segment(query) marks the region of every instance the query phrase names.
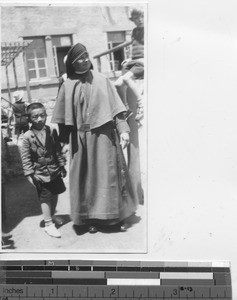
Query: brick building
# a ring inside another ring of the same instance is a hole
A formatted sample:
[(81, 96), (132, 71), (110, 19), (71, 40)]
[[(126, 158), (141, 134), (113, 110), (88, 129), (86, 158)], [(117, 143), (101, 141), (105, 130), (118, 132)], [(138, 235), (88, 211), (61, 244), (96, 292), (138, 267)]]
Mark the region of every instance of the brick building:
[[(65, 70), (63, 59), (70, 47), (75, 43), (80, 42), (86, 45), (92, 61), (94, 68), (98, 69), (97, 60), (93, 57), (125, 41), (130, 39), (131, 30), (135, 26), (129, 19), (129, 11), (132, 7), (124, 6), (107, 6), (97, 5), (83, 6), (3, 6), (1, 13), (1, 38), (2, 42), (12, 45), (17, 42), (31, 41), (30, 45), (23, 50), (7, 68), (2, 67), (1, 74), (1, 80), (2, 96), (11, 100), (11, 96), (14, 91), (18, 89), (22, 89), (29, 93), (25, 93), (25, 98), (28, 94), (28, 101), (32, 101), (40, 99), (47, 101), (56, 97), (58, 86), (58, 78)], [(116, 71), (120, 69), (120, 63), (129, 56), (129, 47), (101, 57), (101, 71), (107, 75), (113, 77)]]

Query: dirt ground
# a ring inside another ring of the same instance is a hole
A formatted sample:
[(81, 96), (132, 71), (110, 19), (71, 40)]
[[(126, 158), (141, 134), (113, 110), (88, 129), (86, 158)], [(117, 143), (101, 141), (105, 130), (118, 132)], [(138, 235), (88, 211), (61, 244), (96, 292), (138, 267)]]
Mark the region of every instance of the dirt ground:
[[(78, 235), (74, 229), (70, 217), (69, 184), (68, 175), (64, 180), (66, 186), (66, 190), (63, 194), (59, 195), (56, 214), (61, 216), (64, 220), (64, 225), (59, 228), (62, 237), (58, 239), (48, 236), (40, 226), (42, 215), (35, 188), (26, 180), (21, 171), (20, 156), (18, 160), (16, 151), (19, 151), (15, 140), (9, 143), (12, 157), (14, 158), (12, 170), (14, 174), (5, 184), (6, 192), (6, 207), (7, 221), (4, 227), (4, 231), (11, 233), (13, 235), (12, 239), (14, 242), (10, 250), (4, 251), (23, 252), (47, 252), (94, 253), (147, 253), (147, 216), (146, 212), (147, 204), (146, 196), (144, 205), (139, 205), (135, 214), (128, 220), (130, 225), (126, 232), (119, 232), (116, 230), (110, 230), (103, 228), (95, 234), (86, 233), (82, 235)], [(140, 151), (141, 175), (143, 188), (146, 195), (146, 180), (147, 176), (146, 169), (146, 124), (145, 121), (139, 131)], [(47, 124), (51, 124), (51, 115), (47, 119)]]
[[(59, 195), (56, 214), (63, 218), (64, 224), (59, 229), (61, 233), (62, 237), (58, 239), (49, 236), (44, 232), (44, 228), (40, 227), (40, 223), (43, 218), (41, 212), (40, 205), (37, 199), (37, 194), (35, 189), (20, 172), (21, 167), (19, 150), (15, 140), (8, 143), (8, 147), (14, 160), (12, 161), (14, 173), (5, 183), (6, 197), (6, 210), (7, 220), (4, 226), (4, 231), (12, 234), (12, 242), (11, 248), (3, 251), (24, 252), (38, 252), (54, 252), (97, 253), (147, 253), (147, 247), (146, 209), (146, 203), (143, 205), (139, 205), (135, 215), (128, 219), (130, 226), (126, 232), (119, 232), (114, 229), (109, 230), (105, 228), (95, 234), (86, 233), (82, 235), (78, 235), (73, 228), (73, 224), (70, 219), (69, 182), (68, 174), (64, 181), (66, 186), (66, 190), (63, 194)], [(142, 178), (145, 182), (145, 174), (142, 170)], [(21, 145), (21, 138), (17, 143)], [(68, 162), (66, 167), (68, 172)]]
[(52, 251), (50, 250), (81, 252), (146, 252), (146, 246), (145, 209), (144, 205), (140, 205), (135, 215), (129, 219), (130, 227), (127, 232), (118, 232), (111, 230), (106, 230), (94, 234), (86, 233), (82, 235), (78, 235), (73, 228), (73, 225), (70, 219), (70, 209), (68, 187), (68, 178), (64, 181), (68, 190), (59, 196), (57, 210), (56, 214), (61, 216), (64, 221), (64, 225), (59, 228), (62, 235), (59, 239), (48, 236), (40, 226), (40, 222), (42, 218), (39, 201), (38, 202), (35, 188), (21, 175), (16, 178), (6, 183), (6, 195), (7, 203), (6, 212), (7, 214), (6, 231), (12, 233), (14, 242), (11, 251)]

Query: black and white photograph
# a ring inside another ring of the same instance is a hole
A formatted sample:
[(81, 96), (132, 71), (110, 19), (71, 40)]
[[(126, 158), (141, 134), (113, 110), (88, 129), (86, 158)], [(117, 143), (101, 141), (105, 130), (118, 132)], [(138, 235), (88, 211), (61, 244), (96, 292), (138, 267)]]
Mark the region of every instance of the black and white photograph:
[(146, 37), (147, 3), (134, 3), (128, 4), (37, 4), (5, 4), (1, 6), (1, 146), (2, 168), (1, 172), (2, 186), (2, 251), (23, 252), (123, 253), (147, 253), (147, 218), (146, 214), (147, 202), (147, 86), (146, 65), (147, 41)]
[[(7, 289), (3, 297), (22, 298), (23, 289), (32, 291), (33, 281), (25, 271), (34, 266), (47, 272), (56, 261), (55, 267), (75, 272), (79, 269), (79, 273), (66, 278), (68, 284), (79, 283), (72, 278), (80, 274), (80, 269), (96, 273), (103, 266), (107, 270), (116, 265), (123, 278), (117, 277), (109, 283), (121, 287), (122, 293), (109, 293), (108, 297), (120, 299), (172, 299), (237, 299), (237, 244), (235, 240), (237, 200), (237, 2), (233, 0), (175, 0), (119, 1), (99, 0), (95, 2), (57, 0), (32, 2), (8, 0), (1, 2), (1, 169), (2, 191), (0, 267), (3, 271), (1, 288)], [(79, 291), (83, 287), (75, 285), (75, 294), (67, 285), (64, 295), (60, 292), (58, 297), (85, 298)], [(88, 290), (95, 288), (96, 292), (87, 299), (102, 299), (101, 288), (94, 283)], [(51, 294), (47, 284), (45, 296), (56, 300), (56, 291), (60, 290), (53, 284)], [(16, 282), (23, 282), (15, 294), (14, 290)], [(21, 281), (12, 277), (18, 270), (21, 277)], [(106, 277), (102, 274), (104, 287), (108, 293)], [(43, 297), (37, 285), (37, 297)], [(6, 259), (11, 262), (4, 265)]]

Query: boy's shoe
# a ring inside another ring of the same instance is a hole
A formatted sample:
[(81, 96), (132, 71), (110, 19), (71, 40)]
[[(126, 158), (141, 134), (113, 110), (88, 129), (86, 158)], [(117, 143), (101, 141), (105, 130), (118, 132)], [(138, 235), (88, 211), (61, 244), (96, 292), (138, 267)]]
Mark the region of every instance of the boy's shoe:
[(45, 229), (44, 229), (47, 234), (51, 236), (56, 238), (60, 238), (61, 236), (60, 232), (59, 231), (55, 226), (56, 225), (52, 224), (48, 226), (45, 226)]
[(124, 114), (125, 120), (129, 120), (127, 119), (130, 118), (133, 114), (133, 113), (129, 108)]

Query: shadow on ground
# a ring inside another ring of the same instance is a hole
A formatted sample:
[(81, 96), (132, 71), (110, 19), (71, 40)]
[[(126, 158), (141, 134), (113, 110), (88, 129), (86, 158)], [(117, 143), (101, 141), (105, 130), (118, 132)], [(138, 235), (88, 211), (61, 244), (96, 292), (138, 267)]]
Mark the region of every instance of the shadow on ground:
[(7, 181), (5, 184), (6, 200), (6, 221), (4, 225), (5, 231), (9, 232), (13, 230), (21, 221), (27, 217), (36, 216), (41, 215), (41, 211), (40, 204), (38, 201), (36, 189), (30, 184), (24, 176), (20, 176), (14, 179), (14, 189), (12, 183)]

